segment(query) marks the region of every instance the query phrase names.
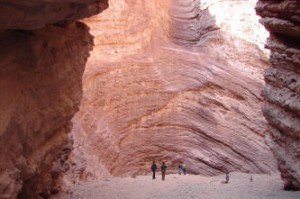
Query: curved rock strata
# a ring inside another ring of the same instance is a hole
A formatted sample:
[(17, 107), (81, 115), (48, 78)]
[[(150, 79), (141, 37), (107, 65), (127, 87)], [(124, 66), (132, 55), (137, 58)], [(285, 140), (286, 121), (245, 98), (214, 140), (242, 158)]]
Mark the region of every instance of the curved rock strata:
[(285, 189), (290, 190), (300, 190), (300, 152), (299, 148), (300, 144), (300, 24), (300, 2), (296, 0), (270, 1), (266, 1), (260, 0), (257, 4), (256, 9), (257, 13), (262, 16), (261, 23), (269, 30), (270, 34), (266, 47), (271, 50), (270, 61), (270, 67), (266, 70), (264, 75), (266, 83), (262, 93), (265, 100), (263, 107), (263, 112), (270, 125), (267, 139), (277, 160), (279, 169), (281, 172), (281, 176), (284, 182)]
[(267, 53), (262, 50), (266, 32), (259, 23), (254, 8), (256, 1), (204, 1), (186, 0), (158, 1), (142, 1), (118, 0), (110, 2), (110, 8), (100, 15), (84, 20), (91, 28), (91, 32), (95, 37), (95, 47), (88, 62), (83, 81), (84, 94), (80, 109), (73, 120), (74, 124), (73, 132), (75, 149), (72, 154), (70, 165), (75, 178), (101, 178), (111, 175), (135, 175), (148, 173), (152, 160), (167, 162), (169, 172), (175, 172), (177, 163), (183, 160), (188, 166), (188, 172), (205, 175), (214, 175), (229, 171), (264, 173), (277, 169), (272, 154), (263, 139), (267, 126), (260, 108), (262, 101), (260, 90), (263, 84), (263, 71), (267, 66)]
[(197, 0), (193, 1), (187, 1), (175, 0), (171, 2), (170, 11), (171, 20), (170, 29), (170, 35), (174, 40), (174, 42), (180, 44), (188, 42), (190, 44), (194, 44), (198, 42), (200, 40), (202, 31), (201, 30), (202, 27), (200, 21), (201, 17), (200, 13), (200, 1)]
[[(93, 39), (86, 24), (71, 21), (98, 13), (108, 1), (71, 1), (49, 0), (39, 1), (35, 0), (17, 1), (10, 1), (0, 0), (0, 113), (0, 198), (12, 199), (17, 197), (22, 198), (47, 198), (51, 192), (56, 191), (55, 183), (60, 178), (61, 168), (54, 162), (67, 153), (66, 146), (70, 141), (68, 133), (72, 127), (70, 120), (78, 109), (82, 94), (82, 76), (88, 56), (93, 44)], [(49, 23), (57, 23), (50, 26)]]

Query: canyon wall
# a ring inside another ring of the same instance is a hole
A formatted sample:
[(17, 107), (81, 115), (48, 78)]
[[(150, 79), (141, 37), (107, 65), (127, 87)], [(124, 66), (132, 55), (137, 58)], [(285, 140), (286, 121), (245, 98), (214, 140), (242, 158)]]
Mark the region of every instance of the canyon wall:
[(288, 190), (300, 190), (300, 100), (300, 12), (300, 2), (296, 0), (270, 1), (260, 0), (257, 4), (256, 9), (257, 13), (262, 17), (261, 22), (268, 30), (270, 34), (266, 47), (271, 50), (270, 61), (270, 67), (265, 71), (264, 76), (266, 83), (263, 89), (263, 96), (265, 100), (263, 107), (263, 113), (270, 125), (268, 132), (267, 140), (273, 151), (278, 163), (278, 167), (281, 173), (281, 176), (284, 182), (284, 188)]
[(93, 38), (89, 33), (89, 29), (85, 24), (72, 21), (98, 13), (107, 6), (107, 1), (59, 0), (28, 0), (22, 1), (18, 0), (12, 1), (0, 0), (0, 126), (0, 198), (6, 199), (21, 198), (48, 198), (51, 191), (55, 191), (55, 182), (59, 177), (62, 169), (59, 164), (63, 164), (63, 159), (59, 163), (54, 162), (70, 150), (70, 141), (68, 133), (72, 127), (70, 120), (78, 109), (82, 94), (82, 76), (86, 62), (93, 45)]
[(83, 78), (83, 98), (79, 111), (73, 120), (74, 151), (68, 164), (71, 168), (69, 178), (73, 180), (77, 178), (103, 178), (111, 175), (122, 176), (148, 174), (153, 160), (167, 162), (168, 172), (175, 172), (178, 162), (187, 163), (188, 172), (203, 175), (213, 175), (233, 171), (264, 173), (276, 170), (276, 165), (270, 150), (264, 142), (264, 133), (268, 127), (261, 111), (262, 99), (260, 92), (263, 85), (263, 71), (267, 67), (268, 53), (263, 46), (268, 33), (259, 22), (254, 9), (256, 1), (244, 1), (216, 0), (212, 1), (184, 0), (153, 1), (139, 0), (116, 0), (110, 2), (110, 8), (101, 14), (84, 20), (91, 29), (91, 33), (95, 38), (95, 47), (91, 54)]

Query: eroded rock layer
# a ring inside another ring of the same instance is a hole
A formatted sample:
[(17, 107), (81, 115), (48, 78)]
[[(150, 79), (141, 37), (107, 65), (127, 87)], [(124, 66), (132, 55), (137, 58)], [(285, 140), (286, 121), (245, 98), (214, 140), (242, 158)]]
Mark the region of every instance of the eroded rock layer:
[[(51, 191), (58, 191), (52, 189), (61, 172), (59, 164), (54, 167), (53, 163), (70, 149), (68, 133), (72, 127), (70, 120), (78, 109), (82, 94), (82, 76), (88, 56), (93, 44), (93, 39), (87, 26), (82, 23), (72, 21), (84, 16), (89, 16), (96, 13), (95, 9), (101, 8), (101, 3), (108, 1), (94, 1), (93, 5), (89, 5), (92, 1), (70, 1), (50, 0), (38, 1), (34, 0), (18, 1), (10, 1), (0, 0), (0, 126), (0, 198), (12, 199), (17, 197), (22, 198), (48, 198)], [(67, 12), (62, 8), (73, 8)], [(58, 22), (54, 25), (48, 24)], [(80, 6), (76, 4), (80, 2)]]
[(82, 19), (82, 18), (94, 15), (107, 8), (108, 4), (107, 3), (108, 0), (0, 0), (1, 5), (0, 8), (0, 27), (3, 29), (24, 29), (29, 30), (41, 28), (48, 24), (53, 24), (62, 25), (71, 21)]
[(262, 16), (261, 23), (268, 29), (271, 34), (268, 40), (266, 47), (271, 50), (270, 61), (270, 67), (265, 71), (264, 75), (266, 83), (263, 90), (263, 96), (265, 100), (263, 107), (263, 112), (271, 127), (270, 127), (267, 140), (273, 151), (278, 162), (278, 166), (285, 185), (285, 189), (300, 190), (300, 100), (300, 12), (300, 2), (296, 0), (270, 1), (260, 0), (256, 7), (257, 13)]
[(166, 161), (169, 172), (175, 172), (178, 162), (184, 161), (188, 167), (188, 172), (206, 175), (213, 175), (228, 171), (237, 171), (263, 173), (276, 169), (272, 154), (264, 142), (264, 135), (267, 125), (260, 108), (262, 101), (260, 90), (263, 84), (262, 74), (267, 64), (267, 53), (262, 50), (266, 32), (259, 23), (254, 8), (256, 1), (198, 1), (194, 0), (144, 1), (117, 0), (110, 3), (110, 8), (101, 15), (84, 20), (91, 28), (91, 32), (95, 37), (95, 48), (88, 62), (83, 81), (84, 94), (80, 110), (75, 116), (73, 133), (75, 149), (72, 154), (72, 172), (82, 178), (99, 178), (111, 175), (131, 175), (148, 173), (152, 161)]

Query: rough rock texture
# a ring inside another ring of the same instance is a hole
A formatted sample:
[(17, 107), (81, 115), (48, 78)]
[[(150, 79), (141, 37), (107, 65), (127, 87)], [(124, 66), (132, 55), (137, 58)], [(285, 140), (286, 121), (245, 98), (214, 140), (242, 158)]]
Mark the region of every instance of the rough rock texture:
[[(1, 54), (0, 60), (1, 70), (0, 77), (1, 85), (0, 90), (2, 94), (0, 105), (1, 109), (1, 120), (0, 126), (1, 138), (0, 142), (1, 152), (0, 160), (1, 164), (1, 198), (14, 198), (17, 190), (24, 184), (23, 191), (25, 194), (36, 190), (38, 194), (48, 183), (51, 168), (53, 160), (57, 159), (58, 153), (63, 145), (67, 143), (68, 139), (68, 133), (70, 129), (70, 121), (72, 117), (78, 109), (79, 104), (81, 97), (81, 78), (83, 73), (86, 60), (89, 54), (91, 39), (87, 27), (83, 24), (75, 23), (64, 28), (51, 26), (43, 29), (29, 32), (15, 31), (3, 31), (0, 36), (1, 44)], [(56, 37), (53, 35), (60, 35)]]
[(268, 142), (272, 149), (277, 160), (279, 169), (285, 185), (285, 189), (290, 190), (300, 190), (300, 100), (300, 12), (300, 2), (296, 0), (270, 1), (266, 1), (260, 0), (257, 4), (256, 9), (257, 13), (262, 16), (261, 23), (268, 29), (271, 34), (268, 40), (266, 47), (271, 50), (270, 61), (270, 67), (265, 71), (264, 75), (266, 83), (263, 90), (263, 96), (265, 100), (263, 107), (263, 112), (270, 125), (268, 132)]
[[(0, 0), (0, 7), (0, 130), (0, 198), (16, 198), (19, 193), (19, 198), (44, 198), (48, 197), (53, 186), (60, 176), (60, 168), (58, 164), (54, 165), (54, 161), (58, 159), (70, 149), (68, 133), (72, 126), (70, 120), (78, 109), (82, 94), (82, 76), (89, 52), (92, 48), (93, 39), (87, 26), (82, 23), (72, 21), (80, 17), (93, 15), (101, 6), (98, 0), (90, 6), (90, 1), (68, 1), (53, 1), (49, 0), (39, 1), (6, 1)], [(75, 8), (67, 11), (62, 8)], [(46, 25), (54, 22), (58, 22), (54, 25)], [(80, 12), (82, 5), (84, 9)], [(40, 29), (35, 28), (46, 26)]]
[(206, 175), (214, 175), (227, 171), (237, 171), (263, 173), (276, 169), (272, 154), (263, 140), (267, 125), (261, 111), (262, 98), (259, 93), (263, 83), (263, 71), (267, 66), (267, 52), (262, 50), (267, 33), (259, 23), (254, 8), (256, 1), (202, 1), (190, 0), (152, 1), (115, 0), (110, 2), (110, 8), (100, 15), (84, 20), (91, 27), (91, 32), (95, 37), (95, 47), (88, 61), (83, 81), (84, 94), (80, 110), (75, 116), (73, 132), (75, 149), (72, 154), (70, 165), (78, 178), (99, 178), (111, 175), (132, 175), (148, 173), (152, 161), (166, 161), (170, 172), (174, 172), (179, 161), (183, 161), (187, 164), (188, 172)]
[(0, 14), (0, 25), (1, 29), (24, 29), (29, 30), (41, 28), (48, 24), (63, 24), (72, 21), (77, 20), (97, 14), (101, 11), (107, 8), (108, 4), (107, 5), (108, 0), (0, 0)]

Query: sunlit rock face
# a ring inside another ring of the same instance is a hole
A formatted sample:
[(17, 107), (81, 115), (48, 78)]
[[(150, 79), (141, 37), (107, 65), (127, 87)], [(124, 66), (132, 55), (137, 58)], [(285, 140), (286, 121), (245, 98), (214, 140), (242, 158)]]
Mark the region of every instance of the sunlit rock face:
[(267, 140), (272, 149), (277, 160), (279, 169), (285, 185), (285, 189), (290, 190), (300, 190), (300, 100), (300, 21), (300, 2), (296, 0), (270, 1), (264, 1), (260, 0), (257, 5), (256, 9), (258, 14), (262, 16), (261, 23), (268, 29), (271, 34), (268, 40), (266, 47), (271, 50), (270, 61), (270, 67), (265, 71), (264, 75), (266, 83), (263, 90), (263, 96), (265, 100), (263, 107), (263, 112), (270, 125)]
[[(56, 9), (51, 9), (55, 3), (65, 7), (69, 7), (72, 1), (4, 1), (0, 1), (0, 112), (0, 198), (12, 199), (17, 197), (22, 198), (48, 198), (51, 191), (57, 191), (55, 184), (60, 177), (63, 170), (60, 166), (66, 158), (67, 151), (71, 149), (70, 140), (67, 133), (71, 130), (72, 126), (70, 120), (78, 109), (82, 94), (82, 76), (88, 56), (93, 44), (93, 39), (86, 24), (78, 22), (71, 22), (79, 16), (91, 16), (85, 11), (80, 14), (78, 9), (73, 11), (73, 15), (69, 11), (67, 19), (62, 17), (57, 18), (53, 16), (67, 13), (58, 13)], [(59, 23), (52, 25), (47, 24), (54, 21)], [(51, 15), (54, 20), (48, 20)], [(60, 158), (61, 162), (55, 163)], [(35, 28), (46, 26), (40, 29)], [(59, 20), (64, 20), (63, 24)]]
[(152, 160), (159, 162), (166, 161), (168, 172), (175, 172), (178, 162), (186, 162), (189, 172), (205, 175), (214, 175), (229, 171), (265, 173), (276, 169), (272, 154), (264, 142), (264, 135), (267, 125), (261, 111), (262, 98), (260, 92), (263, 82), (262, 74), (267, 65), (267, 52), (263, 50), (263, 43), (268, 34), (259, 23), (254, 9), (256, 1), (198, 1), (194, 0), (146, 1), (116, 0), (110, 2), (110, 8), (100, 15), (84, 20), (91, 28), (91, 32), (95, 37), (95, 47), (88, 61), (83, 80), (84, 93), (80, 109), (73, 121), (74, 150), (70, 164), (73, 173), (82, 178), (99, 178), (111, 175), (132, 175), (149, 173)]

